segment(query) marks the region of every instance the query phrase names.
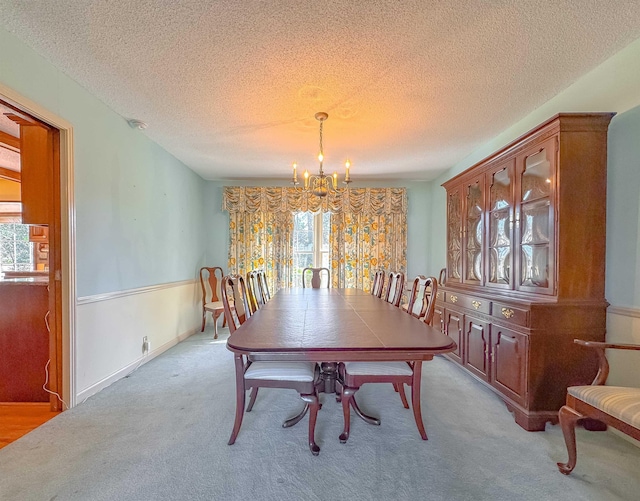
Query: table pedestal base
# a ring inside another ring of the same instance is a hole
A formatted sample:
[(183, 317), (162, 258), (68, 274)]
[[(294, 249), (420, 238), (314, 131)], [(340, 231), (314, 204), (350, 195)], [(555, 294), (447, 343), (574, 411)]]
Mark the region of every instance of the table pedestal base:
[[(340, 393), (337, 387), (340, 383), (338, 377), (338, 363), (334, 362), (324, 362), (320, 364), (321, 371), (319, 380), (317, 385), (318, 393), (324, 393), (335, 394), (338, 402), (340, 401)], [(380, 425), (380, 419), (366, 414), (359, 408), (354, 395), (351, 399), (351, 405), (356, 415), (368, 424), (375, 425)], [(286, 428), (294, 426), (304, 418), (309, 409), (309, 405), (307, 402), (302, 410), (296, 415), (284, 421), (281, 427)], [(322, 408), (322, 403), (319, 407)]]

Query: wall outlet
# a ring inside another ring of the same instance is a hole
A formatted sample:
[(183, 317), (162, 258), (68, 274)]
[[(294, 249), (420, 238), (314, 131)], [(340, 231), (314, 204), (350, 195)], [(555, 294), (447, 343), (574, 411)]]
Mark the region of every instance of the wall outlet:
[(150, 349), (150, 343), (148, 340), (147, 336), (144, 336), (142, 342), (142, 349), (143, 355), (145, 355), (149, 353)]

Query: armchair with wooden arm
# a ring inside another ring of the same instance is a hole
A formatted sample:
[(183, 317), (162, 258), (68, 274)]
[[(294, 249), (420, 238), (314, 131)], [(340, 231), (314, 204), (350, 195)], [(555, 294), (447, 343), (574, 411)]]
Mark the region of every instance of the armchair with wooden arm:
[(640, 350), (640, 345), (586, 341), (575, 339), (575, 343), (591, 349), (595, 349), (599, 358), (599, 370), (591, 386), (573, 386), (568, 388), (566, 404), (559, 410), (559, 420), (563, 433), (568, 453), (568, 461), (564, 463), (557, 463), (560, 472), (567, 475), (575, 468), (577, 457), (575, 426), (581, 420), (592, 419), (613, 427), (635, 439), (640, 441), (640, 388), (611, 386), (604, 386), (609, 373), (609, 364), (606, 357), (605, 349)]

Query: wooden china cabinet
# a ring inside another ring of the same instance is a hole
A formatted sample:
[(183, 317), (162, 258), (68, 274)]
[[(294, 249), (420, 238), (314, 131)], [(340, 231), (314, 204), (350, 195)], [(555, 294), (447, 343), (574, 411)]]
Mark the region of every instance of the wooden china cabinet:
[(520, 426), (531, 431), (544, 430), (546, 421), (557, 422), (557, 412), (564, 402), (568, 385), (590, 384), (597, 370), (597, 361), (589, 351), (573, 343), (574, 338), (604, 341), (607, 303), (604, 296), (607, 129), (613, 113), (563, 114), (555, 116), (491, 156), (443, 184), (447, 192), (447, 281), (439, 289), (434, 323), (457, 342), (458, 349), (448, 356), (497, 393), (505, 402)]

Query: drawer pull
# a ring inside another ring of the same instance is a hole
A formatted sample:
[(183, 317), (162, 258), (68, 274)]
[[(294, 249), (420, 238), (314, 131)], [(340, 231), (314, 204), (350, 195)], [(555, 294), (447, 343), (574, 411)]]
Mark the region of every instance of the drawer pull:
[(441, 294), (439, 291), (436, 295), (436, 298), (439, 299), (441, 298)]
[(507, 308), (502, 308), (501, 311), (502, 315), (507, 319), (508, 319), (512, 318), (514, 314), (514, 310)]
[(474, 308), (474, 309), (478, 310), (482, 304), (481, 302), (476, 301), (472, 301), (471, 305), (472, 304)]
[(450, 295), (450, 301), (453, 303), (457, 303), (458, 299), (458, 297), (454, 295)]

